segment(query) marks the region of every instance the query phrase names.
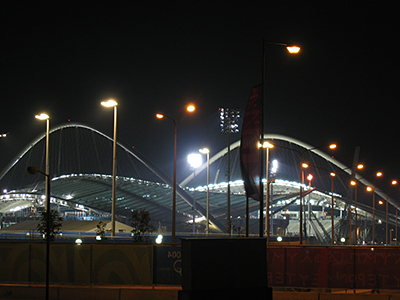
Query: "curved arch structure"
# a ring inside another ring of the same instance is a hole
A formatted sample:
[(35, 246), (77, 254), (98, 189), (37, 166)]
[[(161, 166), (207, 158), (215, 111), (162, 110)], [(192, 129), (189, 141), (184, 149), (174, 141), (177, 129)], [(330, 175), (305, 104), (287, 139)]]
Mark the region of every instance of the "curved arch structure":
[[(294, 138), (283, 135), (277, 134), (264, 134), (264, 139), (269, 140), (280, 140), (292, 143), (297, 145), (307, 150), (308, 148), (312, 152), (334, 165), (345, 172), (349, 175), (351, 175), (351, 168), (345, 165), (319, 149), (315, 149), (315, 147)], [(210, 158), (210, 165), (228, 153), (228, 146)], [(354, 178), (362, 183), (367, 186), (373, 186), (371, 183), (360, 175), (356, 173)], [(194, 173), (192, 173), (179, 184), (182, 186), (186, 186), (190, 181), (194, 179)], [(387, 195), (382, 191), (376, 188), (375, 193), (385, 199), (386, 199)], [(240, 147), (240, 140), (231, 144), (230, 147), (231, 150)], [(206, 169), (208, 163), (203, 163), (196, 171), (197, 173), (202, 171)], [(388, 198), (389, 203), (395, 207), (399, 207), (394, 200), (390, 198)]]
[[(147, 205), (148, 209), (153, 209), (153, 214), (158, 222), (170, 222), (171, 200), (172, 196), (171, 192), (173, 183), (171, 178), (158, 169), (155, 165), (134, 149), (130, 149), (118, 142), (118, 148), (138, 162), (158, 178), (157, 180), (140, 179), (126, 176), (117, 176), (117, 187), (118, 195), (119, 211), (141, 207), (136, 205)], [(74, 205), (81, 203), (86, 206), (94, 209), (99, 208), (105, 212), (109, 205), (111, 180), (110, 175), (95, 173), (81, 173), (78, 169), (76, 174), (64, 173), (53, 178), (52, 184), (56, 188), (52, 191), (59, 189), (59, 193), (51, 196), (56, 200), (69, 201)], [(206, 216), (206, 211), (202, 205), (205, 201), (205, 186), (190, 190), (184, 187), (194, 178), (194, 172), (177, 186), (177, 192), (181, 206), (178, 205), (177, 217), (183, 222), (187, 222), (192, 219), (193, 213), (192, 208), (194, 202), (198, 215)], [(221, 222), (226, 216), (225, 204), (226, 198), (226, 192), (225, 183), (213, 186), (213, 210), (210, 214), (210, 221), (221, 231), (225, 231), (225, 226)], [(290, 143), (313, 153), (350, 175), (352, 170), (335, 159), (318, 149), (296, 139), (282, 135), (274, 134), (265, 134), (263, 139), (274, 140), (279, 140)], [(35, 139), (24, 149), (20, 152), (0, 174), (0, 181), (19, 164), (21, 168), (24, 164), (20, 163), (26, 155), (46, 137), (44, 133)], [(243, 182), (233, 182), (232, 198), (235, 203), (231, 210), (243, 215), (244, 191)], [(108, 143), (114, 140), (94, 128), (82, 124), (74, 123), (69, 123), (51, 129), (50, 134), (54, 134), (63, 129), (74, 128), (88, 130), (105, 139)], [(78, 197), (71, 199), (64, 197), (68, 195), (67, 185), (78, 181), (91, 189), (80, 193)], [(214, 163), (227, 154), (228, 146), (210, 158), (210, 164)], [(296, 198), (296, 189), (292, 184), (290, 195), (285, 196), (293, 202)], [(372, 185), (356, 173), (355, 178), (365, 185)], [(240, 147), (240, 140), (231, 144), (231, 150)], [(36, 183), (35, 188), (41, 186), (35, 193), (40, 194), (44, 183)], [(206, 162), (197, 170), (196, 174), (206, 169)], [(382, 197), (386, 198), (385, 194), (379, 190), (374, 191)], [(29, 188), (20, 193), (32, 193), (33, 188)], [(388, 200), (393, 206), (398, 207), (393, 200)], [(258, 206), (254, 205), (253, 211), (258, 211)], [(60, 133), (59, 139), (65, 138)], [(9, 192), (14, 195), (20, 192)], [(282, 183), (283, 187), (289, 183)], [(195, 197), (191, 196), (197, 193)], [(103, 140), (95, 140), (101, 142)]]
[[(117, 146), (143, 165), (149, 170), (158, 178), (165, 183), (170, 187), (172, 187), (173, 183), (172, 179), (163, 172), (156, 167), (151, 161), (147, 159), (137, 151), (133, 149), (129, 149), (117, 141)], [(0, 174), (0, 180), (14, 167), (18, 164), (25, 155), (41, 141), (46, 137), (46, 133), (40, 135), (35, 139), (12, 160), (9, 165), (4, 168)], [(93, 128), (89, 126), (77, 123), (68, 123), (52, 128), (50, 131), (50, 135), (56, 132), (66, 128), (80, 128), (84, 129), (89, 130), (99, 135), (112, 143), (113, 139), (112, 138)], [(193, 206), (193, 198), (183, 189), (177, 185), (177, 193), (189, 206)], [(204, 208), (200, 203), (196, 203), (196, 211), (202, 215), (206, 215), (206, 212)], [(210, 221), (214, 223), (218, 228), (223, 229), (224, 227), (217, 219), (211, 216)], [(186, 215), (185, 213), (181, 213), (182, 215)]]

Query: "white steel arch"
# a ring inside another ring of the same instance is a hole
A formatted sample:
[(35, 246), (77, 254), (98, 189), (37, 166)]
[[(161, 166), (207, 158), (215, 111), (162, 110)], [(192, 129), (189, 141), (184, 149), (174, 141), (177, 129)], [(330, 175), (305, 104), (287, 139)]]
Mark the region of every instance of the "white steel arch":
[[(352, 168), (345, 165), (319, 149), (313, 149), (314, 147), (306, 143), (301, 141), (294, 138), (283, 135), (277, 134), (264, 134), (264, 139), (271, 140), (280, 140), (292, 143), (302, 147), (305, 149), (318, 155), (339, 168), (351, 176)], [(227, 154), (228, 150), (228, 146), (210, 158), (210, 164), (214, 163), (217, 160)], [(355, 177), (358, 181), (367, 186), (374, 186), (370, 182), (363, 178), (360, 174), (355, 173)], [(194, 177), (194, 173), (192, 173), (180, 183), (180, 186), (186, 186)], [(375, 193), (386, 200), (387, 195), (382, 191), (376, 188)], [(235, 142), (230, 145), (231, 150), (232, 150), (240, 146), (240, 140)], [(197, 173), (202, 171), (207, 168), (207, 163), (203, 163), (196, 171)], [(392, 199), (388, 198), (389, 203), (394, 206), (398, 208), (398, 204)]]

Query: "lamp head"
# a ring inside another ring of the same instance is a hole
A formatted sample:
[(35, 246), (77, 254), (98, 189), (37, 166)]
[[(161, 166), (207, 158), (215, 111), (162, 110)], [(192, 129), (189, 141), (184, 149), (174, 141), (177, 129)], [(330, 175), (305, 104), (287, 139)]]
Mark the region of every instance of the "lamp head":
[(35, 115), (35, 118), (41, 120), (45, 120), (49, 119), (49, 116), (47, 114), (43, 113), (39, 114), (41, 115)]
[(101, 104), (102, 105), (106, 107), (114, 107), (118, 105), (118, 104), (115, 100), (111, 99), (110, 99), (106, 101), (102, 101)]
[(199, 152), (203, 154), (209, 154), (209, 152), (210, 152), (208, 148), (202, 148), (204, 149), (199, 149)]
[(188, 105), (186, 109), (187, 109), (188, 112), (194, 112), (196, 108), (193, 104), (189, 104), (191, 105)]
[(290, 54), (296, 54), (300, 52), (300, 47), (295, 45), (288, 45), (286, 48)]
[(38, 173), (39, 171), (40, 170), (36, 167), (31, 166), (27, 168), (28, 173), (33, 175)]

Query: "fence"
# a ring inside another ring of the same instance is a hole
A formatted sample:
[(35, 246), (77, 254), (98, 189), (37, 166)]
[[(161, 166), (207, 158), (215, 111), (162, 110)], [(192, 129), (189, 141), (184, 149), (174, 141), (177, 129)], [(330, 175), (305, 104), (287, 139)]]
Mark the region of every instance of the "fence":
[[(400, 289), (400, 276), (398, 272), (400, 264), (400, 248), (394, 247), (311, 247), (272, 246), (267, 248), (268, 276), (268, 285), (272, 287), (333, 288), (362, 289)], [(163, 245), (107, 244), (97, 243), (77, 245), (72, 243), (52, 243), (50, 254), (50, 282), (60, 284), (78, 284), (147, 285), (160, 284), (181, 285), (181, 246)], [(16, 242), (1, 242), (0, 247), (0, 283), (43, 283), (45, 278), (45, 243)], [(254, 249), (250, 249), (245, 253), (236, 253), (238, 259), (244, 255), (251, 255)]]

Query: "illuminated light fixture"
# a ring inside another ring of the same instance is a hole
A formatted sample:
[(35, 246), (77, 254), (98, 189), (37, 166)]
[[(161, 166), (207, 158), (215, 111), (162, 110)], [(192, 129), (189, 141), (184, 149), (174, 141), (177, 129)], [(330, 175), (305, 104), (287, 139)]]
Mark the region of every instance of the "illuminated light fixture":
[(337, 147), (337, 145), (336, 144), (333, 144), (329, 145), (329, 148), (332, 149), (336, 149)]
[(280, 236), (278, 236), (277, 239), (278, 242), (282, 242), (283, 240), (284, 239)]
[(376, 175), (378, 177), (382, 177), (383, 175), (383, 173), (381, 172), (377, 172)]
[(274, 159), (273, 161), (272, 159), (271, 166), (271, 172), (272, 174), (276, 174), (278, 169), (278, 160)]
[(158, 235), (155, 241), (156, 241), (157, 244), (161, 244), (163, 239), (163, 236), (162, 235)]
[(190, 112), (194, 112), (196, 108), (193, 104), (191, 104), (187, 106), (187, 111)]
[(383, 200), (379, 200), (378, 203), (379, 205), (383, 205), (384, 203), (384, 201)]
[(75, 240), (75, 244), (77, 245), (81, 245), (82, 244), (82, 240), (79, 238)]
[(259, 148), (267, 148), (271, 149), (274, 148), (274, 145), (266, 141), (265, 141), (261, 144), (260, 142), (258, 145)]
[(208, 154), (209, 153), (209, 149), (207, 148), (202, 148), (204, 149), (199, 149), (199, 152), (203, 154)]
[(395, 185), (399, 182), (396, 180), (392, 180), (391, 184), (394, 185)]
[(364, 165), (363, 164), (359, 164), (358, 166), (357, 164), (357, 169), (363, 169), (364, 167)]
[(160, 113), (157, 113), (156, 116), (159, 120), (160, 119), (164, 118), (164, 115)]
[(333, 177), (337, 176), (336, 175), (336, 173), (332, 172), (330, 172), (330, 176)]
[(97, 241), (101, 241), (102, 239), (100, 235), (96, 235), (96, 239)]
[(285, 48), (287, 49), (289, 53), (294, 54), (295, 54), (299, 53), (301, 48), (297, 46), (293, 45), (289, 45)]
[(369, 186), (365, 189), (369, 192), (373, 191), (373, 188)]
[(220, 124), (221, 132), (226, 133), (237, 133), (239, 132), (239, 128), (238, 121), (240, 117), (240, 112), (238, 108), (220, 108)]
[(343, 243), (347, 240), (343, 237), (341, 237), (340, 241)]
[(188, 157), (188, 162), (192, 168), (196, 169), (201, 166), (202, 162), (202, 156), (199, 154), (195, 153), (193, 154), (189, 154)]
[(49, 119), (49, 115), (45, 114), (46, 113), (42, 113), (39, 115), (35, 115), (35, 118), (41, 120), (45, 120)]
[(306, 163), (302, 163), (302, 168), (307, 168), (310, 166)]
[(111, 99), (110, 99), (106, 101), (102, 101), (101, 104), (102, 105), (106, 107), (114, 107), (118, 105), (118, 104), (115, 100)]
[(356, 186), (357, 184), (357, 182), (353, 180), (352, 179), (350, 183), (352, 186)]
[(310, 174), (307, 176), (307, 180), (311, 181), (313, 179), (313, 175), (311, 174)]

